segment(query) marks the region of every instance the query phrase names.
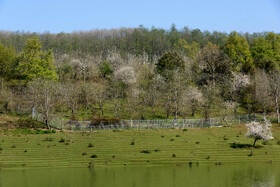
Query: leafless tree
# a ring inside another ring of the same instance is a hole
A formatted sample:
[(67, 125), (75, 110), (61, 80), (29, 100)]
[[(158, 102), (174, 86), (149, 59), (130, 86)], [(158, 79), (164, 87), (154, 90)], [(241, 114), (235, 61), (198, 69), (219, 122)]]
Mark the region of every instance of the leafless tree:
[(35, 80), (31, 82), (28, 84), (28, 88), (29, 94), (30, 92), (29, 98), (33, 104), (33, 105), (38, 111), (42, 113), (44, 117), (45, 123), (46, 124), (48, 129), (50, 129), (49, 120), (50, 120), (50, 116), (54, 107), (58, 100), (59, 92), (57, 83), (54, 82), (50, 80), (46, 80), (42, 79), (40, 80)]

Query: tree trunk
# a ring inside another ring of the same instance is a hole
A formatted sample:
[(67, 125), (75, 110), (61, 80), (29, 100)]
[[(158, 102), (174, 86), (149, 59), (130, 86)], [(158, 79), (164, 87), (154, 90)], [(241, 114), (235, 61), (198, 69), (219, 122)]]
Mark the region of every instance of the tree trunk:
[(71, 111), (72, 115), (71, 119), (74, 120), (76, 120), (75, 113), (75, 111), (72, 107)]
[(276, 111), (277, 119), (277, 123), (279, 123), (279, 108), (278, 103), (277, 94), (275, 97), (275, 103)]
[(50, 129), (50, 127), (48, 123), (48, 118), (47, 120), (46, 118), (45, 123), (47, 127), (47, 129)]
[(253, 145), (254, 148), (255, 146), (255, 144), (258, 139), (255, 139)]

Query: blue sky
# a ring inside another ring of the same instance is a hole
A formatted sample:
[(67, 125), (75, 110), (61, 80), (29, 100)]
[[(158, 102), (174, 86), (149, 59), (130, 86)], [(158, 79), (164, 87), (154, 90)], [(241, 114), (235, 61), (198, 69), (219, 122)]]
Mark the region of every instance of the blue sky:
[(17, 31), (43, 32), (48, 31), (52, 33), (78, 31), (82, 30), (103, 29), (126, 27), (137, 27), (141, 25), (148, 28), (154, 27), (159, 28), (169, 29), (173, 22), (179, 30), (185, 26), (193, 29), (198, 28), (202, 30), (215, 31), (213, 30), (229, 32), (235, 30), (241, 32), (255, 32), (272, 31), (280, 33), (280, 0), (168, 0), (79, 0), (0, 0), (0, 30)]

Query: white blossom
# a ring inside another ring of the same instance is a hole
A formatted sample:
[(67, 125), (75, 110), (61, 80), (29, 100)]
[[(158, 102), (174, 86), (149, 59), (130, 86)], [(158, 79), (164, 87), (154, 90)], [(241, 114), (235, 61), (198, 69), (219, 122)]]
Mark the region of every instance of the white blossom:
[(273, 139), (272, 133), (271, 130), (271, 125), (270, 121), (265, 118), (263, 122), (252, 122), (246, 125), (248, 130), (245, 136), (249, 137), (250, 138), (255, 138), (255, 140), (257, 140), (261, 139), (265, 141), (267, 141)]

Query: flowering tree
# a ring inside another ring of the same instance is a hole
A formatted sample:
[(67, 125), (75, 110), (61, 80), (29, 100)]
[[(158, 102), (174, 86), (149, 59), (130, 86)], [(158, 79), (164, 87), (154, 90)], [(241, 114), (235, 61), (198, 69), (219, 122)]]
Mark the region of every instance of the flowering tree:
[(246, 125), (248, 130), (245, 136), (249, 137), (250, 138), (255, 138), (253, 145), (254, 148), (255, 146), (256, 141), (261, 139), (265, 141), (267, 141), (273, 139), (273, 138), (271, 130), (271, 125), (270, 121), (265, 118), (263, 122), (252, 122)]

